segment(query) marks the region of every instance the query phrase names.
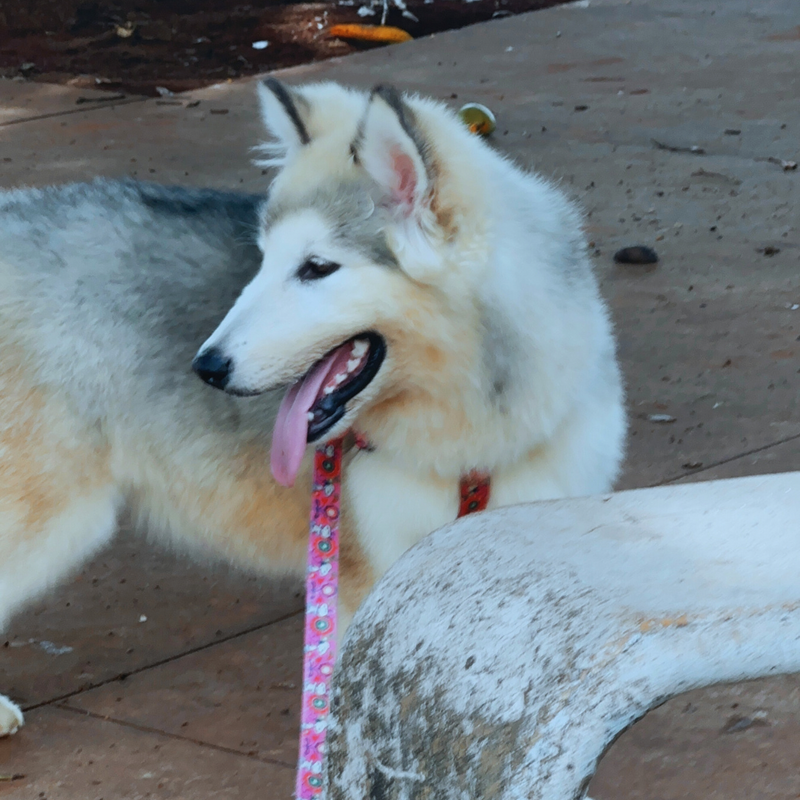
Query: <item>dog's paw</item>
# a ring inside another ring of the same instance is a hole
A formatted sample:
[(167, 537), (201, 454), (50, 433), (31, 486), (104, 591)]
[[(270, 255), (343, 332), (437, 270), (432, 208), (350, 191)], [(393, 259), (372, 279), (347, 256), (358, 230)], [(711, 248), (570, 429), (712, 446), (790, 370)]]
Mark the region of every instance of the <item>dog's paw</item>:
[(6, 697), (0, 694), (0, 737), (8, 736), (15, 733), (24, 723), (22, 713), (18, 706)]

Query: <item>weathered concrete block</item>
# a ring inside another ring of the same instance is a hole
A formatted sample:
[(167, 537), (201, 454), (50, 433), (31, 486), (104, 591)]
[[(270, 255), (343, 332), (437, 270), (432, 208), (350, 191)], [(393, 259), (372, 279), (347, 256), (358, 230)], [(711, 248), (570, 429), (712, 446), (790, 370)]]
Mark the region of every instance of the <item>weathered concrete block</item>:
[(344, 644), (335, 690), (328, 762), (328, 800), (569, 800), (581, 797), (603, 751), (620, 732), (669, 696), (701, 685), (800, 670), (800, 472), (654, 489), (513, 507), (466, 518), (435, 533), (406, 554), (378, 584), (357, 615)]

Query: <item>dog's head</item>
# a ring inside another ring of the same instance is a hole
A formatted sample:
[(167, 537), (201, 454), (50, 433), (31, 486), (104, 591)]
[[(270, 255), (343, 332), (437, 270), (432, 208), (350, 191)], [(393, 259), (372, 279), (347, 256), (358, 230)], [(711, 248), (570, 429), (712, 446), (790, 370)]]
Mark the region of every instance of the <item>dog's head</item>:
[[(464, 194), (440, 157), (443, 138), (449, 146), (472, 138), (453, 113), (429, 101), (405, 99), (391, 87), (377, 87), (369, 95), (326, 83), (293, 90), (270, 78), (259, 86), (264, 122), (274, 141), (265, 147), (272, 163), (280, 166), (264, 208), (259, 235), (263, 266), (195, 358), (194, 369), (208, 382), (232, 394), (250, 395), (287, 385), (273, 433), (272, 464), (276, 479), (289, 486), (294, 480), (307, 443), (340, 435), (377, 406), (408, 406), (415, 392), (426, 393), (444, 379), (443, 342), (448, 339), (448, 359), (471, 358), (472, 344), (461, 335), (463, 317), (476, 313), (462, 288), (465, 264), (476, 255), (477, 221), (466, 217), (455, 198)], [(458, 262), (459, 280), (452, 276), (452, 263)], [(463, 169), (469, 172), (469, 158), (464, 157)]]

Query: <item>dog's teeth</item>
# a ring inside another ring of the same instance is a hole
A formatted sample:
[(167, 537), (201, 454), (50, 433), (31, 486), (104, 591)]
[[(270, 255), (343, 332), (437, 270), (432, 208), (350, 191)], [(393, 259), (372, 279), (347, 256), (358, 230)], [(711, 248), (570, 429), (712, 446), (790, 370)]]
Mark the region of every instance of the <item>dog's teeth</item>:
[(347, 362), (346, 368), (348, 372), (352, 372), (354, 370), (359, 366), (361, 362), (361, 358), (353, 358)]
[(364, 340), (357, 340), (353, 343), (352, 350), (352, 357), (359, 358), (367, 352), (368, 348), (368, 343)]
[(335, 375), (334, 381), (337, 386), (343, 382), (346, 378), (346, 374), (342, 373)]
[(315, 416), (314, 412), (310, 411), (306, 413), (309, 421), (313, 421)]
[(326, 386), (323, 391), (323, 395), (327, 396), (328, 395), (332, 394), (334, 390), (334, 386)]

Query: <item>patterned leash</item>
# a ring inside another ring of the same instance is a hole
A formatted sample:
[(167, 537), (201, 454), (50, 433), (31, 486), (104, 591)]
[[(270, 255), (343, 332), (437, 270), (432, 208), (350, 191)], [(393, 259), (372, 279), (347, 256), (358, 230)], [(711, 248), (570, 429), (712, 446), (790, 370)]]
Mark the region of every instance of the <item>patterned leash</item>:
[[(306, 604), (300, 741), (296, 790), (296, 800), (312, 800), (320, 797), (323, 789), (323, 766), (331, 693), (331, 683), (336, 657), (339, 541), (338, 536), (342, 459), (342, 438), (316, 448), (314, 459), (313, 482), (306, 584)], [(461, 479), (458, 517), (484, 510), (488, 505), (490, 494), (490, 479), (488, 473), (472, 472)], [(356, 439), (359, 449), (370, 450), (368, 442)]]
[(342, 456), (342, 438), (318, 447), (315, 451), (306, 583), (306, 604), (300, 742), (296, 789), (296, 800), (308, 800), (319, 797), (323, 788), (323, 763), (331, 694), (331, 681), (336, 658), (339, 542), (338, 536)]

